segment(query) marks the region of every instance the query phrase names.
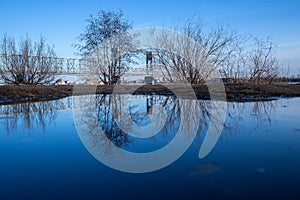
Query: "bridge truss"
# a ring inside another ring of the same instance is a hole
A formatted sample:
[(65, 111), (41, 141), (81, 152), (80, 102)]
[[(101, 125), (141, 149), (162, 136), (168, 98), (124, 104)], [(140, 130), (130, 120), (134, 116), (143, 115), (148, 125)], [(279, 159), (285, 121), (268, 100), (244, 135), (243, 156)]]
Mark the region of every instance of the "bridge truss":
[[(52, 72), (61, 75), (71, 75), (82, 76), (93, 75), (97, 74), (97, 64), (84, 59), (77, 58), (59, 57), (54, 57), (40, 56), (40, 57), (32, 55), (27, 56), (30, 57), (37, 57), (40, 59), (51, 59), (51, 60), (54, 64), (58, 70), (57, 72)], [(127, 76), (144, 76), (148, 74), (149, 72), (148, 68), (145, 67), (147, 66), (141, 67), (132, 67), (127, 70), (124, 75)], [(0, 54), (0, 59), (4, 59), (13, 57), (18, 59), (19, 60), (23, 60), (21, 59), (25, 56), (21, 54)], [(154, 75), (159, 75), (159, 74), (158, 70), (154, 69), (152, 71), (153, 76)], [(6, 72), (2, 72), (4, 73), (8, 72), (7, 70)]]

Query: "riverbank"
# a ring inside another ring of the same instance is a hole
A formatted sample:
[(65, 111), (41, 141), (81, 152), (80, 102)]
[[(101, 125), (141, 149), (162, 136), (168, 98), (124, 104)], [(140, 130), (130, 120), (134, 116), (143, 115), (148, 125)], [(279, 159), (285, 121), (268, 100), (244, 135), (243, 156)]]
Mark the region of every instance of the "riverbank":
[[(111, 94), (114, 89), (114, 85), (82, 86), (76, 86), (76, 90), (74, 90), (74, 86), (70, 85), (0, 85), (0, 105), (16, 103), (40, 101), (45, 101), (58, 99), (73, 95), (77, 95), (90, 94), (95, 92), (98, 94)], [(225, 83), (226, 97), (228, 101), (240, 101), (271, 100), (283, 97), (300, 97), (300, 84), (277, 84), (267, 85), (245, 84), (238, 84), (230, 83), (226, 84)], [(169, 95), (173, 95), (172, 91), (166, 87), (161, 85), (143, 85), (136, 90), (133, 94), (150, 94)], [(210, 99), (210, 94), (206, 85), (193, 85), (193, 88), (198, 99)], [(132, 85), (120, 85), (118, 88), (118, 93), (127, 94), (136, 86)], [(183, 94), (185, 93), (185, 88), (179, 85), (170, 87)], [(220, 92), (217, 87), (216, 93)]]

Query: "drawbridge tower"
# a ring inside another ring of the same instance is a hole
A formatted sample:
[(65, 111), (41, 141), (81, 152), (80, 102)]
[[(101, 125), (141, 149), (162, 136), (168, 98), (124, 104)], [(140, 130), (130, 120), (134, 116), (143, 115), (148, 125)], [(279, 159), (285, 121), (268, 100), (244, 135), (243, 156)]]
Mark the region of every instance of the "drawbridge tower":
[(147, 51), (146, 54), (146, 73), (147, 73), (145, 77), (144, 78), (145, 83), (148, 84), (154, 84), (155, 80), (153, 74), (153, 67), (155, 62), (154, 62), (155, 60), (154, 55), (152, 51)]

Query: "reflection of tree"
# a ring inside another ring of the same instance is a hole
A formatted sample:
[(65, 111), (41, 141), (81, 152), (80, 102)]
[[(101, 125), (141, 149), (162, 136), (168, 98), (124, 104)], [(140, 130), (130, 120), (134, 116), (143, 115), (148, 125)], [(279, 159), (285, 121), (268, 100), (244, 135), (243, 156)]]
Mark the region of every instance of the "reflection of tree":
[(42, 102), (36, 102), (30, 103), (32, 102), (25, 103), (8, 105), (4, 105), (0, 107), (0, 112), (2, 116), (2, 120), (1, 120), (7, 134), (9, 134), (17, 131), (18, 127), (24, 128), (29, 131), (37, 127), (42, 127), (43, 131), (45, 131), (48, 124), (50, 124), (54, 122), (56, 118), (57, 114), (57, 110), (61, 109), (63, 102), (61, 101), (44, 101)]
[[(238, 127), (242, 125), (246, 125), (247, 127), (246, 131), (247, 130), (251, 132), (260, 128), (266, 128), (270, 126), (272, 122), (271, 117), (273, 111), (275, 110), (276, 106), (276, 102), (274, 101), (256, 101), (258, 102), (244, 103), (232, 102), (228, 103), (228, 120), (227, 120), (225, 128), (230, 132), (240, 131)], [(250, 121), (245, 121), (245, 120), (249, 120)], [(242, 130), (245, 131), (245, 129)]]
[(129, 144), (129, 138), (127, 134), (120, 130), (114, 119), (112, 111), (112, 95), (86, 95), (84, 96), (75, 96), (73, 101), (74, 117), (77, 130), (80, 137), (82, 141), (88, 141), (89, 148), (88, 149), (93, 151), (101, 147), (106, 147), (103, 153), (106, 155), (112, 155), (114, 150), (114, 144), (118, 147), (123, 147)]
[(128, 135), (121, 130), (115, 121), (112, 112), (112, 98), (114, 98), (110, 95), (99, 95), (101, 96), (96, 96), (96, 113), (98, 121), (102, 130), (108, 139), (113, 142), (116, 146), (120, 147), (128, 144), (129, 142)]
[[(162, 129), (155, 135), (149, 138), (155, 141), (158, 136), (168, 140), (172, 139), (180, 129), (180, 124), (184, 123), (182, 130), (186, 139), (191, 138), (194, 130), (198, 130), (197, 141), (203, 138), (202, 133), (207, 135), (207, 129), (212, 129), (211, 134), (220, 134), (223, 128), (232, 132), (237, 131), (238, 126), (245, 118), (254, 121), (254, 127), (251, 126), (251, 131), (271, 123), (271, 112), (274, 108), (273, 102), (257, 102), (244, 104), (238, 103), (228, 103), (228, 114), (226, 124), (223, 123), (220, 117), (223, 111), (215, 104), (210, 101), (190, 99), (177, 98), (173, 96), (164, 96), (150, 95), (146, 96), (136, 95), (97, 95), (89, 98), (89, 102), (93, 101), (91, 108), (78, 115), (80, 120), (77, 124), (79, 124), (85, 135), (95, 149), (100, 146), (108, 146), (105, 149), (106, 154), (112, 154), (114, 149), (113, 144), (120, 148), (128, 147), (136, 138), (129, 134), (131, 123), (127, 123), (126, 119), (120, 120), (124, 117), (122, 112), (129, 112), (130, 117), (134, 123), (140, 126), (147, 126), (147, 123), (151, 123), (150, 117), (155, 116), (153, 109), (155, 105), (164, 108), (158, 112), (164, 112), (165, 117), (163, 123)], [(121, 128), (117, 122), (118, 120), (123, 122)], [(154, 119), (155, 123), (161, 122)], [(126, 105), (130, 109), (124, 109)]]
[[(81, 105), (95, 100), (94, 105), (91, 105), (91, 109), (87, 109), (76, 116), (75, 114), (79, 130), (82, 130), (84, 136), (88, 137), (94, 148), (105, 143), (108, 147), (113, 147), (107, 144), (108, 140), (104, 140), (103, 136), (107, 138), (110, 142), (118, 147), (127, 147), (134, 137), (132, 137), (127, 134), (131, 124), (124, 121), (121, 128), (116, 121), (122, 119), (125, 105), (129, 107), (125, 112), (128, 111), (131, 118), (134, 123), (140, 126), (150, 123), (148, 119), (150, 115), (153, 115), (152, 105), (162, 107), (165, 114), (165, 118), (163, 122), (163, 128), (157, 134), (166, 139), (173, 138), (179, 129), (181, 123), (184, 123), (182, 130), (186, 138), (191, 138), (193, 131), (200, 129), (201, 130), (207, 128), (213, 116), (210, 111), (211, 104), (207, 101), (200, 101), (192, 99), (183, 99), (172, 96), (161, 96), (117, 95), (97, 95), (93, 97), (77, 97)], [(160, 118), (154, 123), (161, 123)], [(107, 153), (111, 154), (111, 150), (106, 149)], [(145, 108), (140, 106), (145, 103), (146, 104)], [(156, 136), (150, 137), (155, 140)], [(217, 124), (213, 124), (214, 127)]]

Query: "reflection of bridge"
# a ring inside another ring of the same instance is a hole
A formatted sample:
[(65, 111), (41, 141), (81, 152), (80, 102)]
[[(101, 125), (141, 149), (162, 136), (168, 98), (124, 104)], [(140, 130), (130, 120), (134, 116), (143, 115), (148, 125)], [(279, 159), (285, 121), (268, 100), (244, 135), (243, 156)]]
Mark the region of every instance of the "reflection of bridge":
[(145, 113), (148, 115), (152, 115), (153, 113), (153, 109), (152, 109), (154, 105), (161, 105), (161, 106), (166, 103), (166, 97), (164, 96), (152, 95), (148, 95), (144, 96), (138, 95), (130, 96), (132, 95), (115, 95), (114, 97), (113, 106), (114, 110), (116, 113), (116, 117), (119, 118), (121, 117), (122, 113), (129, 111), (130, 103), (133, 99), (138, 105), (144, 105), (145, 107)]
[[(56, 101), (60, 101), (60, 103), (56, 105), (49, 103), (49, 101), (33, 102), (26, 102), (18, 104), (12, 104), (4, 105), (0, 106), (0, 119), (1, 121), (1, 117), (5, 117), (15, 115), (33, 113), (45, 113), (50, 112), (61, 111), (72, 110), (77, 109), (76, 107), (73, 107), (73, 98), (69, 97), (70, 98), (59, 99), (61, 100), (54, 100)], [(152, 114), (152, 109), (153, 105), (157, 105), (158, 104), (162, 105), (165, 104), (166, 99), (167, 98), (163, 96), (151, 95), (144, 96), (140, 95), (133, 95), (135, 96), (127, 95), (116, 95), (115, 98), (115, 102), (116, 104), (114, 106), (118, 107), (120, 113), (118, 113), (120, 116), (122, 109), (122, 102), (130, 102), (132, 99), (137, 100), (141, 103), (145, 105), (146, 110), (145, 110), (147, 114)], [(83, 109), (83, 107), (78, 107), (78, 110), (79, 109)], [(23, 105), (24, 107), (21, 106)], [(28, 108), (26, 109), (23, 108)]]
[[(29, 57), (42, 59), (49, 60), (55, 65), (58, 70), (58, 72), (52, 72), (62, 75), (93, 75), (97, 74), (97, 64), (88, 61), (84, 59), (76, 58), (55, 57), (39, 56), (27, 56)], [(146, 67), (132, 67), (128, 69), (128, 71), (124, 74), (127, 76), (144, 76), (148, 74), (147, 71)], [(25, 56), (21, 54), (0, 54), (0, 58), (4, 59), (8, 57), (13, 57), (18, 59), (16, 60), (21, 60)], [(154, 69), (152, 74), (154, 75), (154, 76), (159, 74), (157, 70)]]

